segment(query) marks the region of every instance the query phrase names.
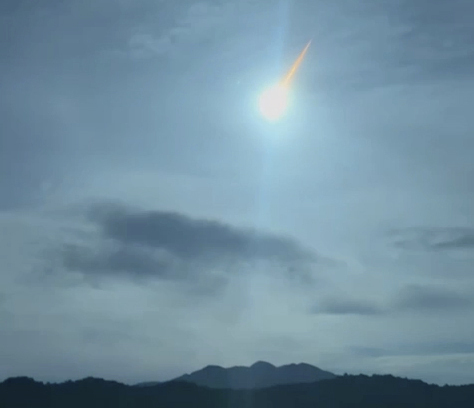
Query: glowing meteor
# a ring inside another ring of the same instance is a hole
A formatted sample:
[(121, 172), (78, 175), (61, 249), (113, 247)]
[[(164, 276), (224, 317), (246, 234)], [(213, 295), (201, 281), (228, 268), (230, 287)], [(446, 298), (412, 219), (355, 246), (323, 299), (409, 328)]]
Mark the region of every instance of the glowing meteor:
[(288, 88), (291, 81), (302, 62), (304, 58), (307, 51), (311, 44), (311, 39), (307, 44), (303, 50), (299, 55), (288, 72), (284, 78), (281, 82), (281, 86)]
[(287, 108), (288, 104), (288, 89), (280, 84), (277, 84), (266, 89), (261, 95), (259, 99), (259, 106), (261, 114), (268, 120), (273, 121), (279, 119), (283, 115)]
[(261, 95), (259, 101), (259, 105), (260, 111), (265, 118), (272, 121), (279, 119), (286, 111), (288, 104), (288, 95), (291, 82), (303, 60), (308, 49), (312, 41), (310, 40), (294, 62), (289, 70), (282, 80), (277, 84), (265, 90)]

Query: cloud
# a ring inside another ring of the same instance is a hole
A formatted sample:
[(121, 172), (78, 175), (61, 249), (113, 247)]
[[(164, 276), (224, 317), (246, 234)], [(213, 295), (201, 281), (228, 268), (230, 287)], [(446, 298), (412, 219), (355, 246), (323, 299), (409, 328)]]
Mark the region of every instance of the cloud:
[(64, 267), (70, 270), (77, 271), (89, 277), (132, 277), (140, 280), (152, 278), (169, 280), (197, 282), (204, 279), (218, 286), (226, 282), (226, 278), (236, 274), (241, 275), (250, 270), (270, 269), (274, 272), (283, 271), (288, 275), (310, 277), (311, 267), (318, 259), (314, 253), (304, 248), (297, 242), (289, 238), (238, 228), (223, 222), (192, 218), (176, 212), (133, 210), (124, 206), (109, 204), (91, 206), (87, 212), (88, 219), (98, 228), (99, 236), (98, 241), (69, 243), (63, 246), (60, 256)]
[(410, 228), (393, 230), (389, 235), (394, 238), (393, 244), (398, 247), (403, 249), (416, 250), (441, 251), (450, 250), (470, 250), (474, 249), (474, 228), (466, 227), (441, 227), (439, 228)]
[(422, 0), (415, 2), (405, 2), (398, 10), (399, 17), (411, 28), (401, 38), (405, 53), (401, 55), (401, 63), (417, 62), (424, 67), (423, 74), (437, 76), (449, 74), (451, 76), (455, 75), (459, 78), (470, 76), (467, 67), (474, 60), (474, 50), (469, 40), (473, 30), (468, 17), (474, 10), (474, 5), (468, 0), (455, 0), (448, 3), (441, 1)]
[(383, 302), (377, 302), (372, 300), (352, 298), (344, 298), (335, 296), (326, 298), (314, 305), (309, 311), (313, 314), (346, 315), (375, 316), (379, 315), (390, 316), (394, 316), (408, 312), (432, 312), (436, 313), (440, 312), (459, 311), (474, 305), (474, 297), (465, 294), (459, 291), (448, 289), (444, 287), (433, 285), (419, 285), (412, 284), (403, 286), (400, 290), (391, 295)]
[(355, 354), (366, 357), (399, 356), (406, 356), (410, 355), (415, 356), (445, 355), (466, 354), (474, 354), (474, 343), (466, 341), (443, 341), (434, 340), (430, 341), (403, 343), (387, 345), (386, 347), (370, 347), (360, 346), (350, 347), (349, 350)]
[(133, 57), (152, 57), (167, 54), (177, 46), (189, 44), (195, 44), (222, 37), (229, 26), (229, 19), (232, 15), (235, 6), (234, 2), (220, 3), (211, 1), (187, 2), (182, 1), (179, 7), (166, 7), (166, 19), (164, 19), (162, 10), (156, 10), (152, 13), (159, 15), (162, 20), (160, 25), (152, 24), (136, 28), (128, 40), (128, 49)]
[(402, 311), (424, 311), (431, 312), (449, 311), (462, 309), (473, 305), (473, 298), (465, 295), (459, 292), (432, 285), (428, 286), (414, 285), (407, 285), (399, 291), (393, 300), (393, 306), (395, 310)]
[(169, 51), (172, 47), (172, 39), (168, 36), (163, 36), (159, 38), (155, 38), (150, 34), (140, 33), (136, 33), (131, 36), (129, 40), (129, 44), (131, 54), (135, 57), (139, 58), (141, 57), (145, 58), (156, 55), (160, 55), (165, 53)]
[(354, 299), (339, 299), (334, 298), (330, 299), (327, 299), (316, 305), (311, 308), (311, 312), (317, 314), (344, 315), (356, 315), (369, 316), (378, 315), (384, 313), (384, 309), (375, 303), (366, 300)]
[(441, 355), (464, 354), (474, 354), (474, 342), (460, 341), (432, 341), (430, 342), (426, 342), (419, 344), (412, 344), (401, 347), (408, 354), (410, 351), (419, 355)]
[(297, 242), (288, 238), (237, 228), (219, 221), (196, 219), (178, 213), (158, 211), (136, 211), (113, 205), (92, 207), (90, 214), (91, 219), (97, 223), (105, 236), (123, 244), (134, 245), (139, 245), (149, 248), (161, 248), (183, 259), (193, 259), (209, 257), (227, 257), (243, 259), (265, 259), (286, 262), (305, 260), (315, 260), (314, 255), (300, 246)]
[(69, 269), (82, 271), (86, 273), (94, 273), (98, 272), (105, 273), (113, 273), (118, 274), (133, 271), (138, 277), (143, 276), (153, 275), (161, 277), (165, 277), (171, 268), (170, 262), (166, 262), (164, 257), (155, 256), (152, 252), (140, 247), (129, 247), (125, 246), (119, 247), (111, 246), (108, 248), (102, 247), (95, 251), (76, 245), (68, 245), (64, 247), (63, 254), (64, 266)]
[(440, 250), (445, 249), (474, 249), (474, 232), (472, 230), (466, 234), (460, 236), (449, 241), (438, 243), (433, 247)]

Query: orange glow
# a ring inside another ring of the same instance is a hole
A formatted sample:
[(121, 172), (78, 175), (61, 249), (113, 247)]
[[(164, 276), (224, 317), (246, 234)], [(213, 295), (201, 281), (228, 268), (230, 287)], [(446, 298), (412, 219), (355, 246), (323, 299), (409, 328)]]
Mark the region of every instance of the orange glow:
[(288, 88), (292, 79), (294, 76), (297, 70), (301, 64), (309, 47), (311, 43), (311, 39), (307, 44), (303, 50), (299, 55), (293, 64), (290, 69), (281, 82), (281, 85), (286, 88)]

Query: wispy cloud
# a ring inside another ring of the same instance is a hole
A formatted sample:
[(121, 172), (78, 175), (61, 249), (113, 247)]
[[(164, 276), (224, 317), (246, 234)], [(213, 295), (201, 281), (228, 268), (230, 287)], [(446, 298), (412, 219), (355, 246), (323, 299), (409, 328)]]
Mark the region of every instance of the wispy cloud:
[(470, 250), (474, 249), (474, 228), (464, 227), (441, 227), (423, 228), (410, 228), (393, 230), (389, 235), (393, 240), (393, 244), (400, 248), (414, 250), (424, 250), (439, 251), (460, 249), (461, 250)]
[[(175, 48), (188, 45), (194, 45), (211, 40), (216, 41), (221, 41), (229, 26), (236, 4), (232, 2), (224, 2), (208, 1), (192, 2), (187, 1), (176, 3), (174, 7), (166, 8), (167, 18), (165, 23), (161, 25), (148, 25), (135, 28), (128, 41), (128, 46), (131, 56), (138, 57), (152, 57), (167, 54)], [(162, 15), (163, 10), (156, 8), (155, 12)]]
[(371, 347), (351, 347), (350, 351), (358, 355), (369, 357), (396, 356), (410, 356), (448, 355), (463, 354), (474, 354), (474, 342), (450, 341), (428, 341), (421, 343), (416, 343), (418, 342), (394, 344), (388, 347), (383, 348)]
[(401, 289), (394, 299), (393, 306), (396, 310), (403, 311), (421, 311), (434, 313), (464, 309), (474, 304), (474, 297), (466, 295), (457, 291), (433, 285), (426, 286), (418, 285), (408, 285)]
[(376, 316), (379, 315), (390, 316), (394, 316), (406, 313), (446, 313), (467, 310), (474, 305), (474, 296), (471, 296), (465, 292), (431, 284), (410, 284), (402, 287), (381, 301), (360, 298), (337, 296), (327, 297), (317, 302), (309, 311), (314, 314), (343, 315)]
[(373, 316), (385, 313), (384, 308), (376, 303), (367, 300), (355, 299), (347, 299), (329, 298), (315, 304), (311, 309), (311, 313), (318, 314), (341, 315), (350, 315)]

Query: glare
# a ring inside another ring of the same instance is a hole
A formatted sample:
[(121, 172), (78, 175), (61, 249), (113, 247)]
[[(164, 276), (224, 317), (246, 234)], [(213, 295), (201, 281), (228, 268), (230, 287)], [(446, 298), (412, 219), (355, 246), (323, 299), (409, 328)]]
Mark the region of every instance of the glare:
[(288, 106), (288, 92), (287, 88), (279, 84), (278, 84), (264, 90), (261, 95), (259, 99), (259, 108), (261, 113), (267, 120), (274, 121), (282, 117), (284, 114)]

